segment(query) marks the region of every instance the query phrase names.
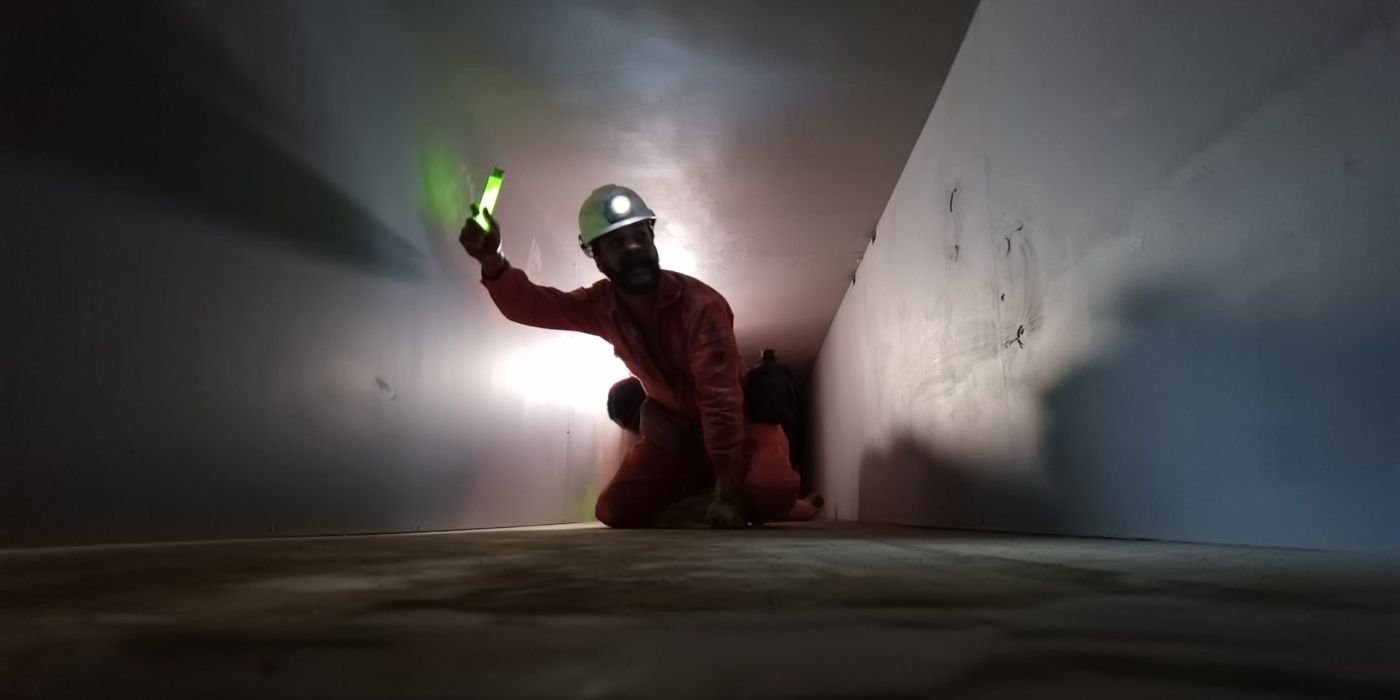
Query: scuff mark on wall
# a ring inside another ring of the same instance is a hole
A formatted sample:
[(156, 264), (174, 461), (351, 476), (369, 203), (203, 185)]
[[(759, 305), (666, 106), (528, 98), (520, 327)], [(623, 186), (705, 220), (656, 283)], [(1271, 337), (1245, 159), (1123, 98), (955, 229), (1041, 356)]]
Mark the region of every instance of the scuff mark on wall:
[(947, 219), (947, 229), (950, 242), (947, 246), (947, 258), (950, 262), (957, 263), (961, 258), (961, 244), (963, 225), (963, 215), (955, 206), (957, 196), (961, 186), (956, 181), (949, 193), (948, 210), (950, 215)]

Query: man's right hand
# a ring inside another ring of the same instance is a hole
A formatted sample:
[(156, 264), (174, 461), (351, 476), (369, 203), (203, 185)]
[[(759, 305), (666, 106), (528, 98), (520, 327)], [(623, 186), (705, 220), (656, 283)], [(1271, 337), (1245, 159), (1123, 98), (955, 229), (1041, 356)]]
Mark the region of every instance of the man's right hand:
[(475, 219), (478, 212), (478, 206), (474, 204), (471, 207), (472, 216), (466, 220), (460, 232), (459, 241), (466, 253), (481, 264), (484, 278), (491, 279), (497, 276), (504, 270), (506, 263), (500, 252), (501, 242), (501, 228), (489, 212), (481, 212), (489, 224), (490, 231), (485, 231)]
[(737, 489), (719, 482), (713, 492), (705, 513), (705, 520), (711, 528), (720, 529), (733, 529), (747, 527), (747, 523), (740, 511), (737, 495)]

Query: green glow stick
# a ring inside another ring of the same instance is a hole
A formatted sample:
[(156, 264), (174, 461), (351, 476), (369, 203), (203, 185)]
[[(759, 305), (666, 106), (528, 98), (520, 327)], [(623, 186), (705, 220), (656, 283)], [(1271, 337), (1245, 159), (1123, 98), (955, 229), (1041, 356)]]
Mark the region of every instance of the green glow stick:
[(494, 213), (494, 209), (503, 181), (504, 171), (498, 168), (493, 171), (487, 181), (481, 201), (478, 207), (478, 213), (474, 218), (485, 232), (489, 232), (491, 228), (484, 213)]

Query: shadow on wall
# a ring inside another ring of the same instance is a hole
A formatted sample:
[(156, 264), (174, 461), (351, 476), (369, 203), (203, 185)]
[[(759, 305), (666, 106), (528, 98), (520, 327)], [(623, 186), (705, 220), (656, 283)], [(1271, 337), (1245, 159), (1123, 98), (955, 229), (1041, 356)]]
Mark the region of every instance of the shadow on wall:
[(906, 433), (896, 436), (886, 449), (867, 451), (860, 463), (858, 510), (860, 519), (864, 521), (1009, 531), (1044, 531), (1052, 528), (1057, 519), (1053, 513), (1056, 503), (1044, 489), (1009, 476), (1005, 466), (954, 455), (913, 434)]
[(1042, 448), (1044, 485), (1016, 477), (1011, 467), (953, 455), (911, 434), (898, 435), (887, 449), (867, 451), (860, 466), (859, 514), (862, 520), (961, 528), (1357, 550), (1394, 550), (1400, 540), (1400, 510), (1394, 507), (1400, 484), (1400, 322), (1390, 310), (1365, 320), (1339, 317), (1324, 321), (1268, 319), (1230, 320), (1205, 311), (1215, 307), (1183, 290), (1162, 288), (1126, 295), (1120, 309), (1124, 340), (1109, 351), (1073, 370), (1040, 396), (1046, 423)]
[(428, 273), (426, 258), (277, 141), (278, 135), (291, 144), (305, 139), (293, 129), (291, 115), (283, 114), (237, 67), (227, 51), (186, 8), (167, 2), (54, 2), (9, 4), (3, 12), (6, 35), (0, 78), (6, 102), (0, 122), (0, 148), (6, 157), (53, 170), (76, 173), (245, 224), (233, 230), (290, 245), (295, 250), (375, 274), (423, 279)]
[(1355, 307), (1357, 312), (1309, 319), (1286, 308), (1242, 318), (1225, 318), (1214, 305), (1184, 289), (1159, 288), (1127, 295), (1121, 306), (1124, 341), (1115, 349), (1069, 373), (1043, 396), (1049, 420), (1045, 440), (1046, 465), (1064, 516), (1057, 529), (1091, 534), (1276, 545), (1377, 549), (1394, 548), (1400, 540), (1400, 512), (1394, 505), (1400, 486), (1400, 320), (1392, 309)]

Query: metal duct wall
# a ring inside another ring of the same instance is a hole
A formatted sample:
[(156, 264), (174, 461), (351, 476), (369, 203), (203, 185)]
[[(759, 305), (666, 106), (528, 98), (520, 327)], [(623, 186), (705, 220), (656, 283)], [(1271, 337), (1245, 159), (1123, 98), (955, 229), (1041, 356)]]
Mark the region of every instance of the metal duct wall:
[(982, 3), (822, 349), (817, 370), (818, 462), (836, 517), (958, 527), (1349, 549), (1395, 549), (1400, 541), (1400, 304), (1400, 4), (1393, 2), (1154, 2), (990, 0)]
[[(4, 377), (0, 400), (0, 545), (311, 533), (365, 532), (545, 523), (592, 518), (592, 496), (617, 461), (622, 439), (604, 415), (603, 392), (626, 373), (602, 341), (517, 327), (499, 318), (454, 239), (464, 193), (477, 192), (490, 169), (471, 130), (419, 97), (414, 46), (396, 13), (376, 3), (91, 3), (27, 3), (6, 9), (3, 75), (3, 247)], [(574, 266), (553, 267), (514, 248), (519, 263), (559, 285), (584, 280)], [(518, 228), (538, 226), (508, 181), (501, 204)]]

